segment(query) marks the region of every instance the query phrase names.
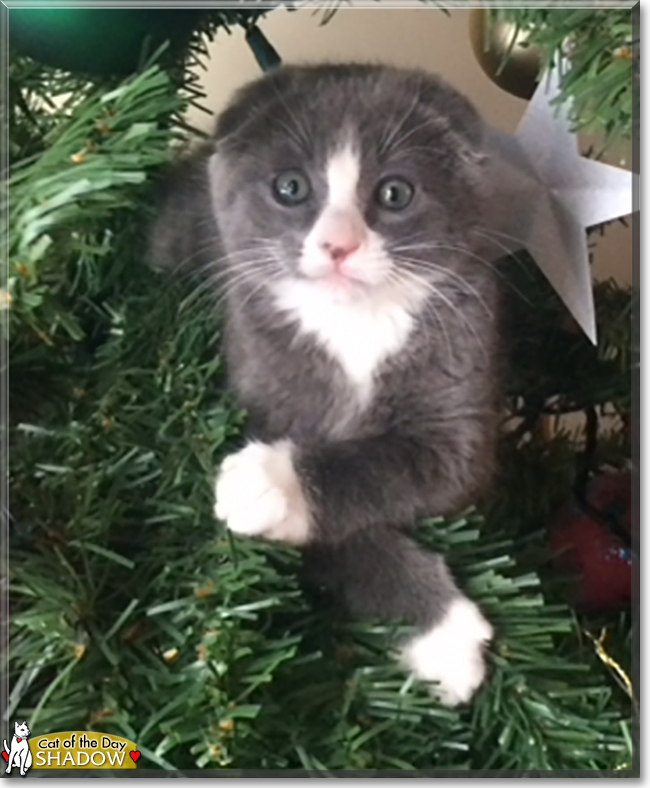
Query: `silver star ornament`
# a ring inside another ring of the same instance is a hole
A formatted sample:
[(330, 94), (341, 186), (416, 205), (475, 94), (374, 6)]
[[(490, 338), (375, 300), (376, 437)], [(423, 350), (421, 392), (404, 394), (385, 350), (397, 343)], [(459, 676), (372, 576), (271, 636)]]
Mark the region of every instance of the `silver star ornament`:
[(631, 214), (633, 210), (633, 174), (623, 169), (585, 158), (579, 154), (577, 136), (571, 131), (567, 105), (551, 104), (559, 92), (557, 70), (553, 69), (540, 83), (516, 132), (509, 134), (492, 129), (488, 130), (488, 151), (494, 192), (490, 199), (483, 253), (494, 258), (526, 248), (591, 341), (596, 344), (596, 328), (592, 285), (586, 234), (588, 227)]

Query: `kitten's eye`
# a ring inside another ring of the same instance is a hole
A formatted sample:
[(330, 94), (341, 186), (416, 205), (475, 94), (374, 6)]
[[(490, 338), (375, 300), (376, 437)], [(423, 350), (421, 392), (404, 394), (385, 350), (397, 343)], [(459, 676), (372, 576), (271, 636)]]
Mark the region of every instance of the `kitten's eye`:
[(302, 203), (307, 200), (311, 193), (311, 185), (306, 175), (298, 170), (289, 170), (276, 177), (273, 183), (273, 193), (276, 200), (286, 206), (294, 206)]
[(397, 177), (389, 177), (381, 182), (378, 187), (376, 194), (376, 198), (381, 207), (391, 210), (397, 211), (402, 210), (408, 206), (412, 200), (414, 192), (414, 188), (407, 180)]

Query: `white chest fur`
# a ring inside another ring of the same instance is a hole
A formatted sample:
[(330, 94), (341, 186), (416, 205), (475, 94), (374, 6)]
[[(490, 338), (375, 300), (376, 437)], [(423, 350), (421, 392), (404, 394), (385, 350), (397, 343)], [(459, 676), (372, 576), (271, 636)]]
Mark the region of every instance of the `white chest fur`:
[(312, 335), (316, 340), (342, 368), (355, 391), (359, 405), (365, 406), (372, 397), (374, 375), (383, 362), (403, 348), (414, 326), (413, 314), (426, 294), (411, 286), (387, 285), (381, 288), (373, 288), (371, 293), (359, 295), (353, 299), (340, 299), (335, 294), (316, 283), (307, 281), (285, 280), (275, 285), (274, 292), (277, 307), (288, 314), (298, 322), (300, 331)]

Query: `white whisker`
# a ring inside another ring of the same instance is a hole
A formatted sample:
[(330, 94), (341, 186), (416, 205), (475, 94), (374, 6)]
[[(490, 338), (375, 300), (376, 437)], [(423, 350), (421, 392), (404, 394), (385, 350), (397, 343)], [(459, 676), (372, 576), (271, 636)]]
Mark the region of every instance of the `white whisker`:
[[(450, 363), (453, 359), (452, 345), (444, 319), (440, 314), (434, 303), (428, 301), (423, 305), (424, 310), (432, 315), (440, 327), (446, 341), (446, 349)], [(405, 283), (405, 279), (401, 275), (400, 269), (393, 269), (389, 274), (389, 280), (399, 285)], [(428, 338), (432, 336), (428, 325), (425, 321), (424, 325)]]
[(469, 258), (473, 259), (489, 268), (497, 276), (514, 292), (527, 303), (531, 304), (530, 300), (502, 273), (494, 263), (462, 246), (458, 245), (435, 242), (429, 244), (425, 244), (420, 248), (428, 248), (433, 251), (438, 250), (446, 250), (456, 252), (464, 255)]
[(407, 258), (399, 256), (394, 260), (398, 264), (403, 265), (417, 273), (418, 272), (426, 273), (430, 269), (441, 272), (445, 278), (450, 278), (454, 283), (458, 283), (462, 291), (475, 297), (486, 313), (488, 317), (493, 318), (494, 316), (492, 311), (479, 291), (469, 283), (466, 279), (455, 272), (449, 269), (426, 260), (422, 260), (414, 258)]
[(465, 325), (467, 330), (472, 334), (485, 357), (487, 358), (487, 354), (484, 345), (474, 327), (467, 319), (460, 309), (438, 288), (432, 283), (421, 276), (410, 271), (402, 269), (401, 274), (409, 277), (428, 288), (433, 295), (438, 298), (455, 314), (459, 317), (461, 322)]
[[(397, 121), (392, 129), (388, 132), (380, 142), (378, 146), (378, 155), (382, 156), (391, 148), (393, 141), (415, 109), (415, 108), (420, 100), (420, 91), (418, 90), (414, 96), (407, 110), (402, 116), (398, 123)], [(394, 119), (391, 116), (391, 121)]]

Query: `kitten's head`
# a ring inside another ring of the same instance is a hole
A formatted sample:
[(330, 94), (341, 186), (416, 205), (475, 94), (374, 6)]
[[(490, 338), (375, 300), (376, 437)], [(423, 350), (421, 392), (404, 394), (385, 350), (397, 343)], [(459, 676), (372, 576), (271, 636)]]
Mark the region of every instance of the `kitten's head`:
[(20, 738), (26, 738), (30, 735), (30, 731), (25, 720), (23, 723), (15, 723), (15, 735)]
[(285, 67), (244, 88), (222, 115), (216, 129), (216, 151), (210, 162), (211, 193), (220, 233), (232, 269), (239, 272), (240, 281), (301, 281), (346, 300), (397, 287), (420, 287), (450, 275), (458, 265), (467, 263), (471, 227), (477, 222), (483, 196), (482, 131), (478, 117), (466, 100), (438, 79), (424, 73), (377, 66), (346, 66)]

